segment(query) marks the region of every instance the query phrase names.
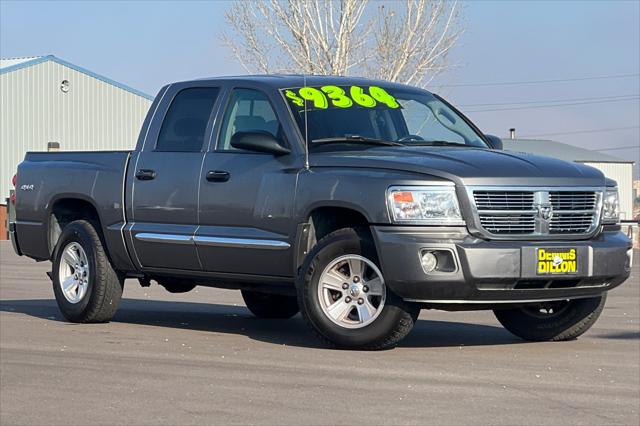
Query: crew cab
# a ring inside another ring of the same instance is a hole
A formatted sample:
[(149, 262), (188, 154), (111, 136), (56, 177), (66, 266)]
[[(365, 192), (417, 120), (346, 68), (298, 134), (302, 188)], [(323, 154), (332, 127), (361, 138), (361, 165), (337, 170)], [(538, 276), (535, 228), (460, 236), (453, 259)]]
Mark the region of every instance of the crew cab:
[(504, 151), (500, 138), (484, 134), (461, 113), (437, 94), (401, 84), (348, 77), (271, 75), (207, 79), (169, 84), (161, 89), (147, 114), (134, 151), (28, 153), (17, 170), (15, 220), (9, 227), (16, 253), (41, 261), (52, 261), (52, 289), (62, 314), (72, 322), (105, 322), (115, 315), (126, 278), (136, 278), (145, 287), (154, 281), (173, 293), (187, 292), (198, 285), (240, 289), (249, 310), (260, 318), (290, 318), (299, 312), (325, 344), (343, 348), (380, 349), (395, 345), (411, 331), (421, 309), (463, 310), (490, 309), (510, 332), (526, 340), (564, 340), (576, 338), (594, 323), (604, 307), (607, 292), (624, 282), (631, 272), (631, 243), (619, 229), (617, 184), (592, 167), (544, 157)]

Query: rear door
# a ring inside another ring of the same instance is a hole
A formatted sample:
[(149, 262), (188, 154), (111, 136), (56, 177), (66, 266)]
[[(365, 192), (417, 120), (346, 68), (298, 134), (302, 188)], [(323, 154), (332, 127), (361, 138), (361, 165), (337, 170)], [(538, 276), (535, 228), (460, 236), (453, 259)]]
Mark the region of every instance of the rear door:
[(219, 95), (220, 87), (202, 85), (197, 87), (170, 86), (155, 114), (163, 118), (160, 125), (150, 127), (142, 148), (137, 158), (133, 159), (133, 181), (131, 202), (132, 210), (131, 241), (134, 248), (135, 259), (143, 269), (158, 268), (201, 270), (193, 238), (198, 225), (198, 201), (199, 179), (204, 156), (207, 150)]
[(216, 148), (206, 154), (202, 171), (200, 190), (200, 224), (195, 237), (198, 253), (205, 271), (238, 274), (281, 276), (291, 276), (293, 268), (293, 240), (297, 227), (292, 212), (297, 174), (302, 166), (302, 157), (294, 153), (280, 156), (239, 150), (230, 145), (231, 136), (236, 132), (269, 132), (287, 146), (291, 147), (288, 141), (293, 140), (291, 123), (281, 120), (287, 110), (279, 110), (276, 104), (277, 99), (256, 88), (233, 88), (228, 96), (222, 120), (215, 133), (217, 139)]

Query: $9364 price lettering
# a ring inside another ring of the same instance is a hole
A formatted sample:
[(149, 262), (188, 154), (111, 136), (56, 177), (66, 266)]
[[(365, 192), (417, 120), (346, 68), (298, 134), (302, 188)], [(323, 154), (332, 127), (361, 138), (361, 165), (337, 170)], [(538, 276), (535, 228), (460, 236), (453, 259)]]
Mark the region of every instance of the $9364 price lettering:
[(285, 96), (291, 103), (300, 107), (304, 107), (306, 102), (311, 104), (316, 109), (325, 109), (331, 106), (337, 108), (349, 108), (357, 105), (363, 107), (372, 108), (379, 104), (382, 104), (389, 108), (395, 109), (400, 107), (396, 99), (383, 88), (376, 86), (369, 86), (366, 91), (361, 87), (357, 86), (343, 87), (328, 85), (319, 87), (306, 87), (287, 89), (284, 92)]

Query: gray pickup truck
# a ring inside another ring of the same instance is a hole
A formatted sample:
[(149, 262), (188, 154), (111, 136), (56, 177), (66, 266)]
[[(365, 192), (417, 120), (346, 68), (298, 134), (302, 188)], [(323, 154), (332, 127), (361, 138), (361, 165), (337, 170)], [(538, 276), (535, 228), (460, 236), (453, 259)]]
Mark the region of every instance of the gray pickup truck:
[(288, 318), (299, 312), (327, 345), (345, 348), (380, 349), (394, 345), (409, 333), (421, 309), (463, 310), (491, 309), (505, 328), (525, 340), (570, 340), (585, 332), (597, 319), (604, 306), (607, 292), (628, 278), (632, 261), (631, 242), (619, 231), (617, 184), (588, 166), (528, 154), (503, 151), (501, 140), (484, 134), (450, 104), (435, 94), (405, 85), (356, 78), (276, 75), (208, 79), (170, 84), (161, 89), (144, 121), (135, 151), (28, 153), (16, 172), (15, 222), (9, 226), (16, 253), (41, 261), (52, 261), (53, 291), (62, 314), (72, 322), (107, 322), (115, 314), (126, 278), (136, 278), (144, 287), (155, 281), (173, 293), (187, 292), (198, 285), (240, 289), (249, 310), (260, 318)]

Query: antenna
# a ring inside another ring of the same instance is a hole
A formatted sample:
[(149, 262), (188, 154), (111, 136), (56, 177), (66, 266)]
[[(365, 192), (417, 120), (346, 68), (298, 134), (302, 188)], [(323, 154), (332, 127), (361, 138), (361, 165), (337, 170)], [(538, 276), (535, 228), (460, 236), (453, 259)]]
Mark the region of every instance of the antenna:
[[(309, 150), (308, 131), (307, 108), (307, 100), (308, 99), (304, 98), (304, 145), (305, 153), (304, 164), (305, 170), (309, 170)], [(307, 86), (306, 73), (303, 72), (303, 84), (305, 88)]]

